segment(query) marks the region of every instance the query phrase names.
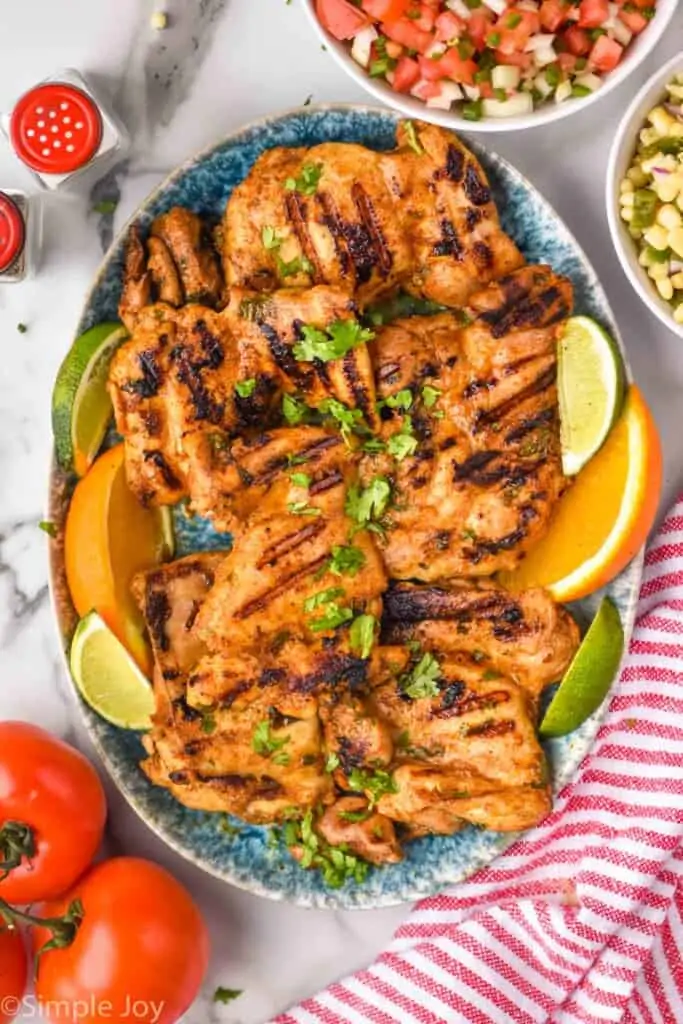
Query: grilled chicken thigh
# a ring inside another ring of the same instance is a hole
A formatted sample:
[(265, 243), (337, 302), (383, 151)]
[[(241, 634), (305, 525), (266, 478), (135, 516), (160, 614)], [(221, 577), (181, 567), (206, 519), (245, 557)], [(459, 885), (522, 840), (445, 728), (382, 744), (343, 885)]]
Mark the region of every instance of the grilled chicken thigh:
[(227, 205), (224, 222), (224, 267), (227, 284), (265, 291), (288, 284), (304, 287), (325, 282), (345, 289), (361, 306), (400, 286), (417, 295), (450, 305), (462, 305), (477, 287), (519, 267), (524, 260), (512, 241), (502, 231), (483, 168), (452, 132), (423, 124), (404, 123), (398, 130), (399, 148), (389, 153), (374, 152), (355, 144), (328, 143), (305, 150), (272, 150), (261, 156), (243, 183), (235, 189)]
[(556, 382), (558, 333), (571, 307), (571, 284), (545, 267), (528, 266), (474, 296), (467, 311), (398, 321), (378, 331), (372, 349), (380, 398), (391, 405), (406, 396), (406, 402), (383, 410), (385, 440), (405, 428), (406, 405), (416, 443), (415, 451), (396, 464), (386, 453), (365, 456), (362, 469), (364, 479), (382, 473), (394, 480), (394, 507), (383, 553), (390, 576), (401, 579), (439, 580), (461, 575), (479, 576), (514, 567), (546, 529), (551, 512), (566, 483), (561, 468)]

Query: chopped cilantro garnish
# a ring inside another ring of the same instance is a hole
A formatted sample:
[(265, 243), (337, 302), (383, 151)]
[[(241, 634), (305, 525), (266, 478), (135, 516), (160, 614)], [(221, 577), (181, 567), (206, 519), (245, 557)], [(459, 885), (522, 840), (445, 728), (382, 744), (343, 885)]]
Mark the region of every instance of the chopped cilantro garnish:
[(216, 730), (217, 724), (214, 715), (211, 710), (209, 710), (202, 713), (201, 729), (204, 734), (211, 734)]
[(384, 404), (388, 407), (394, 409), (401, 409), (405, 411), (409, 410), (413, 401), (413, 396), (411, 390), (407, 388), (405, 388), (384, 400)]
[(27, 325), (21, 322), (17, 324), (17, 330), (20, 334), (24, 334), (28, 331)]
[(400, 430), (395, 434), (391, 436), (387, 442), (387, 451), (399, 461), (410, 455), (414, 454), (418, 445), (418, 441), (413, 433), (412, 420), (410, 416), (405, 416)]
[(311, 596), (304, 601), (304, 611), (308, 613), (335, 600), (336, 598), (345, 596), (345, 592), (343, 588), (339, 587), (329, 587)]
[(348, 783), (354, 790), (368, 794), (371, 809), (376, 805), (383, 794), (398, 792), (398, 787), (391, 773), (383, 769), (367, 770), (354, 767), (348, 776)]
[(334, 772), (340, 765), (340, 761), (339, 756), (334, 752), (330, 752), (332, 753), (328, 753), (325, 764), (325, 772), (330, 773)]
[(269, 758), (276, 764), (283, 766), (289, 765), (290, 757), (283, 749), (290, 741), (290, 737), (286, 736), (282, 738), (274, 737), (271, 731), (270, 723), (267, 719), (262, 721), (255, 727), (252, 737), (251, 745), (255, 753), (263, 757)]
[(307, 362), (318, 360), (326, 362), (341, 358), (350, 350), (373, 339), (375, 335), (373, 331), (360, 325), (356, 320), (339, 320), (331, 324), (323, 331), (305, 324), (301, 329), (302, 338), (293, 346), (293, 354), (297, 360)]
[(482, 678), (486, 681), (492, 681), (501, 678), (501, 673), (493, 669), (487, 669), (483, 674)]
[(365, 659), (369, 657), (375, 641), (375, 630), (377, 623), (375, 616), (368, 614), (363, 614), (356, 617), (352, 623), (350, 629), (350, 645), (353, 652), (358, 653), (361, 658)]
[(330, 587), (308, 598), (304, 603), (304, 611), (308, 613), (319, 609), (322, 614), (308, 622), (309, 627), (314, 633), (326, 630), (331, 630), (351, 620), (354, 616), (350, 607), (339, 605), (337, 598), (345, 596), (345, 591), (339, 587)]
[(353, 578), (366, 563), (366, 558), (364, 552), (359, 548), (353, 545), (347, 545), (345, 546), (334, 546), (332, 549), (332, 555), (326, 569), (334, 574), (339, 576), (346, 575)]
[(285, 239), (271, 226), (267, 225), (262, 228), (261, 236), (262, 242), (266, 250), (277, 250)]
[(290, 481), (296, 486), (305, 488), (309, 488), (313, 478), (308, 474), (301, 472), (295, 472), (290, 474)]
[(239, 381), (235, 384), (235, 390), (238, 395), (243, 398), (251, 397), (257, 385), (256, 378), (250, 378), (245, 380)]
[(332, 846), (314, 831), (313, 811), (309, 809), (300, 822), (287, 822), (282, 831), (283, 838), (288, 847), (298, 848), (301, 852), (299, 862), (302, 868), (313, 868), (321, 871), (325, 884), (332, 888), (338, 888), (352, 880), (361, 885), (365, 881), (369, 868), (369, 864), (349, 852), (345, 845)]
[(506, 23), (506, 27), (510, 29), (514, 29), (520, 24), (522, 20), (522, 16), (515, 12), (507, 16)]
[(386, 511), (391, 497), (391, 484), (383, 477), (376, 475), (364, 489), (357, 484), (353, 484), (349, 489), (346, 496), (345, 509), (346, 514), (362, 527), (370, 523), (379, 521)]
[(321, 515), (321, 510), (315, 506), (311, 506), (305, 501), (288, 502), (287, 508), (290, 513), (295, 515), (310, 516), (312, 517)]
[(243, 990), (230, 989), (220, 986), (216, 988), (213, 997), (213, 1001), (216, 1003), (227, 1004), (238, 998), (243, 994)]
[(426, 408), (432, 408), (436, 403), (441, 395), (441, 391), (438, 389), (430, 385), (425, 385), (422, 389), (422, 399)]
[(329, 398), (322, 401), (318, 407), (323, 414), (331, 416), (339, 424), (342, 437), (347, 441), (352, 434), (359, 431), (364, 433), (369, 431), (364, 421), (363, 414), (360, 409), (351, 409), (340, 401), (334, 398)]
[(299, 455), (287, 454), (287, 463), (289, 467), (306, 464), (310, 461), (310, 456), (304, 455)]
[(424, 149), (418, 139), (414, 123), (411, 121), (404, 121), (403, 126), (408, 144), (413, 151), (419, 155), (424, 154)]
[(104, 215), (111, 215), (116, 211), (118, 203), (116, 200), (104, 199), (93, 205), (92, 211)]
[(340, 811), (338, 815), (340, 819), (353, 823), (363, 822), (370, 816), (371, 812), (369, 808), (353, 811)]
[(290, 177), (285, 180), (285, 188), (289, 191), (295, 191), (304, 195), (313, 195), (317, 190), (318, 184), (323, 171), (323, 165), (319, 164), (307, 163), (302, 166), (300, 174), (297, 178)]
[(296, 276), (301, 273), (312, 274), (315, 268), (311, 261), (305, 256), (295, 258), (288, 262), (284, 261), (278, 255), (277, 260), (277, 266), (280, 277)]
[(54, 539), (57, 535), (58, 530), (55, 522), (43, 520), (38, 523), (38, 528), (49, 536)]
[(408, 696), (415, 699), (437, 696), (440, 691), (437, 681), (441, 675), (441, 670), (438, 662), (432, 654), (427, 651), (416, 665), (400, 679), (399, 684), (403, 692)]
[(282, 407), (283, 417), (289, 425), (295, 426), (305, 422), (310, 418), (311, 412), (310, 408), (301, 400), (289, 394), (284, 394), (282, 402)]

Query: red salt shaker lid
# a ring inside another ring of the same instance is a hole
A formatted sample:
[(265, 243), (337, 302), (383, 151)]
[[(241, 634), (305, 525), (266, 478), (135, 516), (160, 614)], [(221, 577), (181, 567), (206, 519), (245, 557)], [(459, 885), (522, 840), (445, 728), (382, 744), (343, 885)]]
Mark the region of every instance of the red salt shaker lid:
[(22, 251), (25, 238), (25, 226), (22, 214), (14, 201), (4, 193), (0, 191), (0, 272), (5, 271)]
[(102, 135), (102, 120), (98, 108), (91, 98), (81, 90), (69, 84), (56, 82), (37, 86), (19, 99), (10, 117), (10, 139), (16, 153), (21, 160), (35, 171), (59, 175), (74, 172), (88, 163), (98, 151)]

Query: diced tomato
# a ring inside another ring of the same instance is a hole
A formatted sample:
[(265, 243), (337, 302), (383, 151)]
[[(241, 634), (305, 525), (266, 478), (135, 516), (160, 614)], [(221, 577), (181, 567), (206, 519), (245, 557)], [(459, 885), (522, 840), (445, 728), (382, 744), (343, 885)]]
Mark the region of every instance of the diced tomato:
[(403, 16), (410, 5), (410, 0), (362, 0), (362, 7), (364, 11), (374, 19), (382, 21), (387, 20), (394, 20)]
[(495, 26), (495, 31), (500, 34), (500, 42), (497, 48), (502, 52), (508, 54), (524, 50), (526, 44), (531, 36), (539, 32), (540, 26), (540, 19), (538, 13), (517, 8), (511, 7), (500, 16)]
[(589, 53), (591, 46), (590, 38), (586, 31), (576, 26), (571, 26), (562, 34), (562, 38), (570, 53), (578, 57), (584, 56)]
[(484, 50), (486, 43), (486, 37), (491, 28), (492, 18), (491, 14), (488, 8), (483, 7), (473, 11), (471, 16), (467, 24), (467, 33), (477, 50)]
[(592, 68), (603, 73), (607, 73), (613, 70), (619, 64), (625, 48), (605, 35), (599, 37), (595, 43), (590, 54), (589, 62)]
[(609, 4), (608, 0), (581, 0), (579, 7), (579, 16), (578, 25), (583, 28), (596, 28), (601, 27), (604, 22), (609, 16)]
[(402, 92), (408, 92), (418, 80), (420, 76), (419, 66), (416, 60), (406, 56), (402, 56), (399, 60), (394, 71), (393, 87), (395, 91)]
[(482, 98), (489, 99), (494, 97), (494, 92), (492, 84), (489, 82), (483, 82), (479, 84), (480, 94)]
[(568, 74), (573, 73), (578, 59), (574, 54), (566, 52), (560, 52), (557, 56), (557, 61), (562, 71)]
[(465, 28), (465, 21), (449, 9), (438, 16), (436, 20), (436, 40), (443, 42), (459, 37)]
[(504, 65), (515, 66), (525, 69), (531, 67), (532, 61), (532, 54), (523, 51), (514, 53), (504, 53), (496, 49), (495, 54), (497, 62)]
[(419, 53), (425, 53), (435, 40), (432, 33), (417, 29), (410, 19), (403, 17), (393, 21), (386, 21), (382, 23), (381, 29), (383, 34), (394, 41), (399, 43), (409, 49), (415, 50)]
[(562, 0), (543, 0), (539, 13), (541, 25), (547, 32), (555, 33), (567, 16), (567, 4)]
[(620, 21), (634, 34), (639, 34), (648, 24), (648, 20), (638, 11), (627, 11), (622, 9), (618, 16)]
[(360, 10), (347, 0), (316, 0), (316, 11), (318, 18), (328, 32), (338, 40), (345, 40), (353, 38), (359, 31), (369, 23), (367, 17)]
[(411, 89), (411, 94), (422, 100), (427, 100), (441, 95), (441, 85), (437, 82), (421, 80)]
[(478, 68), (476, 62), (470, 58), (465, 60), (461, 58), (456, 48), (453, 47), (446, 51), (438, 63), (446, 76), (461, 84), (474, 84), (474, 76)]
[(642, 10), (654, 8), (656, 5), (656, 0), (617, 0), (617, 1), (621, 7), (628, 2), (629, 7), (634, 6)]
[(418, 59), (420, 74), (423, 79), (430, 81), (437, 81), (449, 75), (443, 66), (441, 57), (433, 59), (419, 55)]
[(384, 44), (384, 48), (387, 56), (394, 59), (398, 59), (403, 54), (405, 49), (402, 45), (391, 40), (387, 40)]
[(423, 31), (432, 31), (436, 20), (436, 14), (433, 8), (424, 3), (413, 2), (408, 10), (406, 14), (415, 26), (417, 28)]

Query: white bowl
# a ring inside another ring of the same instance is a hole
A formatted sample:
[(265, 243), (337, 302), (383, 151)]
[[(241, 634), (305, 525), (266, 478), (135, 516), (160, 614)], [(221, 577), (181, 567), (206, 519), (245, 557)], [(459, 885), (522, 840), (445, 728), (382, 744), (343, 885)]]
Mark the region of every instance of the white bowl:
[(635, 290), (654, 315), (679, 336), (683, 338), (683, 324), (677, 324), (673, 319), (671, 306), (659, 296), (654, 284), (638, 261), (639, 250), (620, 215), (619, 186), (628, 169), (637, 146), (639, 130), (643, 127), (648, 113), (666, 95), (665, 86), (676, 73), (683, 73), (683, 51), (658, 71), (643, 87), (635, 97), (622, 119), (616, 133), (610, 153), (606, 183), (606, 204), (609, 227), (613, 243), (624, 272)]
[(373, 78), (351, 58), (349, 45), (336, 40), (325, 31), (315, 14), (315, 0), (302, 0), (305, 9), (318, 35), (333, 58), (356, 82), (376, 99), (412, 118), (431, 122), (447, 128), (465, 130), (469, 133), (478, 132), (500, 132), (535, 127), (555, 121), (585, 109), (606, 95), (635, 70), (652, 50), (665, 31), (677, 7), (678, 0), (657, 0), (656, 13), (649, 26), (630, 45), (622, 62), (603, 79), (603, 86), (583, 99), (573, 99), (557, 104), (553, 102), (543, 105), (529, 114), (513, 117), (483, 119), (479, 121), (469, 121), (454, 111), (443, 111), (427, 107), (424, 102), (408, 95), (397, 93), (386, 82)]

